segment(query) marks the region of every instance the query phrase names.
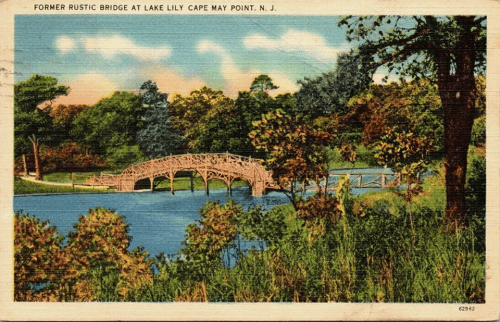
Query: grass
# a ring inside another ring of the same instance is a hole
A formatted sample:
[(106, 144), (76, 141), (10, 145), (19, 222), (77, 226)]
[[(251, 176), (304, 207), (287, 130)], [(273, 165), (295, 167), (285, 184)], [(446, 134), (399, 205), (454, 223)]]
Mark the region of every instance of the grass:
[[(189, 177), (177, 177), (174, 181), (174, 191), (187, 190), (191, 189)], [(208, 184), (209, 189), (222, 189), (227, 188), (226, 184), (222, 181), (218, 180), (210, 180)], [(201, 177), (195, 176), (193, 179), (193, 190), (201, 190), (205, 189), (204, 183)], [(170, 190), (170, 180), (163, 180), (155, 187), (155, 191), (165, 191)], [(243, 187), (248, 186), (248, 182), (241, 180), (237, 180), (233, 182), (232, 187)]]
[(101, 193), (109, 191), (101, 188), (90, 189), (77, 186), (73, 188), (68, 186), (57, 186), (38, 183), (26, 181), (15, 177), (14, 180), (14, 195), (37, 194), (64, 193)]
[[(43, 177), (43, 181), (49, 182), (66, 183), (71, 183), (71, 172), (52, 172), (54, 173), (45, 174)], [(77, 183), (82, 183), (89, 177), (96, 175), (100, 175), (101, 171), (95, 171), (93, 172), (74, 172), (75, 176), (73, 181)], [(112, 173), (114, 174), (121, 173), (121, 169), (117, 171), (102, 171), (102, 173)]]
[[(71, 187), (57, 186), (26, 181), (15, 177), (14, 186), (14, 194), (29, 194), (52, 193), (97, 193), (109, 191), (99, 187), (95, 187), (94, 189), (83, 188), (79, 186)], [(57, 172), (44, 175), (43, 181), (50, 183), (71, 183), (71, 173), (67, 172)], [(191, 189), (189, 177), (176, 177), (174, 183), (174, 190), (177, 191)], [(170, 191), (170, 182), (168, 179), (160, 181), (155, 180), (155, 191)], [(85, 179), (95, 174), (97, 175), (101, 172), (77, 172), (75, 178), (75, 183), (83, 183)], [(205, 188), (204, 183), (201, 177), (195, 176), (193, 179), (193, 190), (204, 190)], [(227, 188), (226, 184), (222, 181), (218, 180), (211, 180), (209, 183), (209, 189), (223, 189)], [(248, 186), (248, 182), (241, 180), (235, 180), (232, 185), (233, 188), (238, 187), (243, 187)], [(141, 188), (149, 189), (149, 183)]]

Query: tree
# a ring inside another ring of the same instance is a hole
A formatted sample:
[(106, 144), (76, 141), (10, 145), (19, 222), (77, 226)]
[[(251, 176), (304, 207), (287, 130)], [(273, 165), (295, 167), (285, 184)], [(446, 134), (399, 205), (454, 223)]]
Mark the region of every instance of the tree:
[(105, 157), (117, 166), (125, 166), (133, 162), (140, 161), (144, 156), (136, 142), (136, 136), (138, 131), (143, 127), (144, 121), (143, 119), (146, 108), (139, 102), (139, 96), (129, 92), (117, 91), (111, 97), (102, 99), (94, 105), (87, 109), (76, 117), (73, 122), (72, 134), (79, 144), (83, 146), (89, 147), (91, 151)]
[(54, 106), (50, 108), (50, 115), (52, 119), (54, 129), (55, 137), (55, 142), (60, 143), (67, 141), (71, 141), (71, 137), (70, 135), (72, 127), (72, 122), (78, 115), (90, 107), (86, 105), (75, 105), (71, 104), (66, 106), (61, 104), (60, 105)]
[(411, 200), (421, 192), (420, 183), (421, 177), (427, 170), (430, 160), (430, 153), (435, 149), (434, 140), (430, 137), (400, 130), (397, 131), (393, 128), (386, 131), (380, 138), (375, 145), (375, 150), (379, 163), (390, 167), (394, 172), (399, 174), (406, 183), (406, 192), (402, 195), (406, 202), (413, 235), (414, 233), (411, 206)]
[(48, 222), (40, 222), (38, 218), (29, 216), (28, 214), (16, 213), (14, 219), (14, 299), (17, 301), (31, 301), (44, 296), (54, 299), (54, 294), (47, 293), (42, 291), (36, 293), (36, 287), (52, 281), (56, 281), (61, 276), (64, 271), (64, 258), (61, 244), (63, 236), (57, 234), (57, 230), (55, 226), (50, 226)]
[(253, 92), (263, 92), (267, 93), (271, 90), (274, 90), (279, 88), (278, 86), (274, 85), (271, 78), (267, 75), (266, 74), (262, 74), (260, 75), (254, 79), (250, 87), (250, 91)]
[(446, 199), (445, 220), (450, 231), (457, 231), (466, 225), (465, 189), (467, 165), (467, 156), (475, 113), (476, 93), (475, 75), (484, 73), (486, 64), (486, 17), (482, 16), (378, 16), (360, 17), (346, 16), (339, 21), (338, 26), (347, 26), (347, 40), (361, 42), (359, 48), (362, 55), (374, 60), (371, 70), (384, 65), (392, 72), (403, 77), (426, 77), (431, 79), (437, 84), (443, 108), (444, 124), (445, 175), (446, 187)]
[(247, 155), (250, 153), (249, 148), (248, 131), (245, 121), (244, 109), (235, 106), (235, 102), (231, 99), (225, 96), (222, 91), (212, 89), (205, 86), (198, 90), (192, 91), (189, 95), (184, 97), (176, 95), (171, 105), (172, 113), (172, 120), (175, 127), (184, 133), (184, 137), (187, 143), (187, 148), (193, 152), (229, 152)]
[(360, 55), (357, 51), (352, 50), (348, 53), (343, 53), (338, 56), (336, 66), (332, 71), (326, 72), (315, 78), (306, 78), (303, 80), (299, 80), (300, 88), (296, 95), (297, 99), (297, 108), (306, 118), (313, 119), (318, 117), (332, 114), (334, 118), (345, 115), (349, 112), (347, 105), (350, 99), (368, 87), (372, 80), (373, 72), (365, 68), (370, 61), (364, 56)]
[[(34, 156), (35, 162), (36, 180), (42, 180), (42, 172), (41, 163), (39, 157), (39, 151), (40, 141), (50, 141), (52, 132), (52, 121), (48, 112), (51, 104), (54, 99), (59, 96), (68, 94), (69, 88), (63, 85), (57, 85), (58, 81), (53, 77), (34, 74), (25, 81), (15, 84), (14, 89), (14, 117), (15, 155), (17, 156), (26, 154), (31, 146)], [(42, 103), (46, 103), (45, 109), (41, 110)]]
[(152, 159), (179, 153), (182, 147), (182, 141), (180, 137), (180, 131), (173, 128), (169, 106), (167, 99), (168, 94), (160, 93), (156, 84), (150, 80), (141, 85), (140, 89), (144, 91), (139, 97), (140, 101), (147, 109), (144, 116), (144, 127), (137, 132), (137, 141), (144, 152)]
[(201, 284), (204, 300), (207, 301), (205, 281), (210, 278), (210, 272), (213, 268), (214, 264), (220, 263), (223, 251), (228, 249), (237, 236), (237, 228), (234, 222), (236, 217), (242, 211), (241, 207), (236, 204), (230, 199), (226, 204), (221, 206), (218, 202), (206, 202), (200, 210), (201, 219), (197, 221), (197, 224), (190, 224), (186, 229), (186, 240), (182, 242), (184, 248), (178, 251), (185, 256), (185, 261), (190, 273), (190, 277)]
[(272, 177), (283, 190), (288, 191), (287, 195), (295, 206), (296, 199), (295, 184), (300, 182), (305, 183), (309, 181), (313, 181), (319, 186), (320, 181), (324, 179), (328, 173), (324, 148), (332, 140), (333, 135), (315, 126), (302, 122), (300, 117), (293, 118), (278, 109), (262, 116), (262, 120), (253, 122), (254, 129), (250, 134), (250, 139), (255, 148), (266, 153), (267, 155), (263, 162), (264, 166), (273, 172)]
[(112, 294), (116, 292), (120, 299), (129, 299), (134, 291), (152, 283), (152, 275), (149, 264), (146, 259), (147, 253), (138, 249), (132, 252), (128, 251), (131, 239), (128, 233), (129, 229), (123, 217), (112, 211), (100, 207), (95, 209), (90, 209), (87, 216), (81, 216), (74, 226), (75, 230), (68, 233), (68, 246), (64, 249), (67, 259), (67, 264), (65, 280), (72, 285), (75, 299), (80, 301), (103, 300), (100, 296), (106, 296), (105, 281), (111, 277)]
[(436, 86), (431, 84), (428, 80), (415, 80), (410, 82), (392, 83), (383, 85), (371, 84), (369, 90), (351, 99), (348, 105), (350, 112), (340, 121), (359, 127), (363, 134), (363, 143), (368, 146), (377, 142), (390, 129), (400, 132), (404, 131), (414, 133), (420, 136), (425, 136), (433, 139), (438, 151), (442, 151), (443, 123), (442, 107)]

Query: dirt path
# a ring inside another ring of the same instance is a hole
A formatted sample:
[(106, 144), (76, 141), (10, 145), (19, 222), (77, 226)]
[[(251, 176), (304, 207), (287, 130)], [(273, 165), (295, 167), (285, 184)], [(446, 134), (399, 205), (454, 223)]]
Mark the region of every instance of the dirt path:
[[(19, 178), (23, 180), (40, 184), (52, 186), (71, 187), (72, 187), (72, 183), (66, 183), (50, 182), (46, 181), (38, 180), (31, 176), (20, 176)], [(86, 185), (79, 184), (75, 184), (74, 186), (75, 188), (88, 189), (101, 190), (105, 190), (109, 188), (106, 186), (94, 186), (94, 187)]]

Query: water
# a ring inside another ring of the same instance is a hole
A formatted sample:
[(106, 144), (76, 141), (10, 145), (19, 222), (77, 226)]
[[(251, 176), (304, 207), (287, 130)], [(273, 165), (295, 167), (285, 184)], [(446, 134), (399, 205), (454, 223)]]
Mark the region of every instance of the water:
[[(130, 229), (129, 234), (132, 238), (130, 249), (142, 245), (153, 256), (161, 252), (168, 254), (176, 254), (181, 247), (181, 243), (185, 238), (185, 230), (188, 225), (200, 219), (199, 210), (206, 201), (218, 201), (224, 204), (229, 197), (245, 209), (251, 206), (260, 205), (264, 210), (268, 210), (277, 205), (289, 203), (289, 200), (283, 192), (270, 192), (261, 197), (252, 197), (249, 187), (234, 188), (231, 197), (225, 189), (211, 190), (209, 196), (205, 195), (204, 191), (176, 191), (174, 196), (167, 192), (146, 192), (124, 193), (50, 195), (36, 196), (14, 196), (14, 211), (20, 210), (58, 227), (58, 232), (67, 235), (77, 221), (79, 216), (87, 214), (89, 209), (100, 206), (115, 210), (121, 215), (125, 217)], [(373, 189), (368, 188), (352, 189), (353, 194), (359, 194)], [(306, 196), (311, 194), (315, 191), (307, 191)]]
[(14, 196), (14, 211), (21, 210), (44, 221), (48, 220), (50, 224), (58, 228), (58, 233), (66, 234), (73, 229), (73, 224), (77, 222), (79, 216), (87, 214), (89, 209), (100, 206), (114, 210), (124, 217), (129, 226), (129, 235), (133, 237), (131, 242), (130, 249), (143, 245), (152, 256), (162, 252), (169, 254), (175, 254), (181, 247), (181, 243), (185, 238), (185, 230), (188, 225), (200, 219), (199, 210), (207, 200), (225, 203), (229, 197), (247, 210), (249, 206), (260, 205), (264, 209), (270, 209), (276, 205), (289, 203), (288, 199), (283, 193), (271, 192), (262, 197), (252, 197), (248, 187), (242, 188), (233, 188), (232, 197), (227, 193), (226, 189), (211, 190), (209, 196), (205, 195), (204, 191), (176, 191), (174, 196), (167, 192), (114, 193), (104, 194), (76, 194), (32, 196)]

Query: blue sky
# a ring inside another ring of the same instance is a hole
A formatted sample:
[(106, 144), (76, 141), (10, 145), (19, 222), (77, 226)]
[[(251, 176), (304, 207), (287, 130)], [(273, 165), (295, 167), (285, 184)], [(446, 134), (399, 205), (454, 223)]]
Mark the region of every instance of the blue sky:
[(62, 83), (71, 87), (70, 95), (57, 101), (64, 104), (77, 103), (92, 104), (115, 90), (137, 91), (143, 82), (150, 79), (156, 82), (162, 92), (187, 94), (192, 90), (205, 85), (222, 90), (231, 97), (236, 97), (238, 90), (247, 90), (255, 77), (262, 73), (269, 74), (280, 88), (277, 92), (292, 92), (298, 89), (296, 80), (318, 75), (333, 68), (338, 53), (349, 50), (350, 46), (345, 39), (345, 30), (337, 27), (337, 16), (311, 16), (173, 15), (20, 15), (15, 18), (15, 58), (16, 82), (24, 80), (34, 73), (55, 76)]

